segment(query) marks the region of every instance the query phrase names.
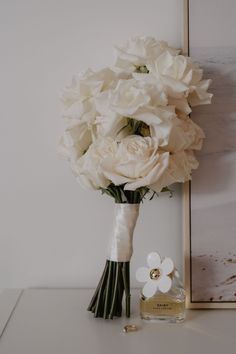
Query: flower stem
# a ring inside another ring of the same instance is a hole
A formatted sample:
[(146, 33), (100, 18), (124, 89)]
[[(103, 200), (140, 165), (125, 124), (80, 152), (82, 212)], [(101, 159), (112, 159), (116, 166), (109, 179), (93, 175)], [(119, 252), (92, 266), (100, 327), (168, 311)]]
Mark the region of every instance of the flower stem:
[(100, 280), (93, 296), (87, 309), (88, 311), (92, 311), (92, 309), (96, 303), (98, 295), (101, 285), (102, 282), (105, 275), (106, 274), (109, 263), (109, 262), (107, 259), (105, 266), (102, 276)]
[(119, 264), (120, 263), (116, 262), (116, 266), (115, 281), (113, 296), (112, 300), (111, 307), (109, 315), (109, 319), (113, 319), (114, 311), (116, 303), (117, 295), (117, 291), (119, 275)]
[(129, 267), (129, 262), (125, 262), (123, 263), (122, 272), (124, 285), (126, 297), (126, 317), (130, 317), (130, 300), (131, 296), (130, 291), (130, 284)]
[(113, 262), (109, 261), (111, 262), (108, 262), (108, 278), (106, 286), (105, 299), (105, 304), (104, 308), (103, 317), (105, 319), (107, 319), (109, 314), (110, 298), (110, 296), (112, 289), (111, 285), (112, 281), (113, 266)]
[(124, 291), (126, 296), (126, 316), (129, 317), (130, 315), (130, 295), (129, 272), (129, 262), (116, 262), (107, 260), (105, 266), (102, 276), (97, 287), (89, 305), (88, 310), (94, 313), (94, 317), (101, 317), (105, 319), (113, 319), (113, 317), (120, 317), (122, 314), (122, 302)]
[(108, 275), (108, 270), (107, 272), (108, 267), (107, 265), (104, 275), (102, 277), (100, 288), (98, 293), (94, 316), (97, 317), (101, 317), (103, 309), (103, 299), (104, 291), (106, 284), (107, 277)]

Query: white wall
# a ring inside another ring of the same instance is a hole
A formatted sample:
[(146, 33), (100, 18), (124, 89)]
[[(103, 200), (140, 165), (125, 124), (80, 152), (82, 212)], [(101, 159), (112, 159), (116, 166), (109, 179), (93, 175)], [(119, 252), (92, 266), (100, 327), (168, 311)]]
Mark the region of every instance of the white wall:
[[(59, 134), (62, 130), (61, 109), (58, 97), (61, 88), (70, 81), (72, 74), (88, 67), (106, 66), (112, 62), (112, 45), (122, 43), (129, 37), (135, 35), (152, 35), (168, 41), (172, 46), (181, 47), (182, 11), (182, 0), (115, 0), (9, 0), (1, 2), (0, 13), (1, 73), (0, 77), (1, 101), (0, 109), (1, 119), (1, 127), (0, 152), (1, 156), (0, 211), (0, 287), (55, 286), (63, 287), (94, 286), (102, 270), (106, 255), (107, 241), (112, 222), (112, 212), (113, 202), (97, 193), (83, 191), (73, 177), (68, 165), (58, 157), (56, 151)], [(164, 255), (170, 255), (175, 259), (178, 266), (182, 266), (181, 194), (178, 188), (173, 199), (163, 196), (151, 202), (147, 201), (142, 207), (135, 235), (135, 252), (132, 262), (132, 272), (145, 261), (146, 254), (151, 250), (158, 250)]]

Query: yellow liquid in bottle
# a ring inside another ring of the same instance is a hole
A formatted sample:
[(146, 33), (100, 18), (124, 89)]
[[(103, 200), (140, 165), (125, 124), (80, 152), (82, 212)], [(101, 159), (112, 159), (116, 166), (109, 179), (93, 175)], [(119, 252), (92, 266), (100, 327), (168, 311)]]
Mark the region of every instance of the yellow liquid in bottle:
[(142, 318), (148, 320), (162, 320), (162, 321), (166, 320), (170, 322), (181, 322), (184, 320), (185, 306), (185, 298), (181, 299), (172, 297), (165, 294), (161, 294), (145, 299), (142, 295), (140, 302), (140, 310)]

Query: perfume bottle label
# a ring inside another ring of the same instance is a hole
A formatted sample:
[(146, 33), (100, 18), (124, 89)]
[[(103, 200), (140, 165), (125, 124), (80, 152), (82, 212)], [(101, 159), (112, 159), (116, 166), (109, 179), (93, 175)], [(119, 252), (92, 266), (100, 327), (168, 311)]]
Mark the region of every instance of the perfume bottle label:
[(180, 301), (170, 301), (161, 302), (156, 299), (151, 298), (144, 300), (142, 299), (140, 304), (141, 308), (141, 313), (147, 313), (155, 315), (173, 315), (178, 314), (184, 311), (185, 305), (185, 303)]

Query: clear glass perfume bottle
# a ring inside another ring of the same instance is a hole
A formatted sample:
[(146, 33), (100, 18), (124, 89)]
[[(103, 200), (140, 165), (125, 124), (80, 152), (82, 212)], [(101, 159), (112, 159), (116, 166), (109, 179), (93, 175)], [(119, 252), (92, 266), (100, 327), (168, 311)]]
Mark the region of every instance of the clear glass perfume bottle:
[(172, 285), (169, 291), (165, 293), (161, 292), (158, 288), (154, 296), (146, 298), (141, 291), (140, 306), (140, 312), (141, 318), (145, 320), (158, 321), (164, 321), (172, 323), (179, 323), (184, 321), (185, 317), (185, 291), (178, 277), (172, 272)]
[(140, 310), (141, 318), (145, 320), (160, 321), (165, 321), (175, 323), (184, 321), (185, 315), (185, 291), (180, 280), (179, 274), (175, 267), (172, 259), (168, 257), (163, 258), (156, 252), (150, 252), (147, 257), (147, 267), (141, 267), (136, 270), (136, 279), (140, 282), (145, 283), (141, 293), (140, 304)]

